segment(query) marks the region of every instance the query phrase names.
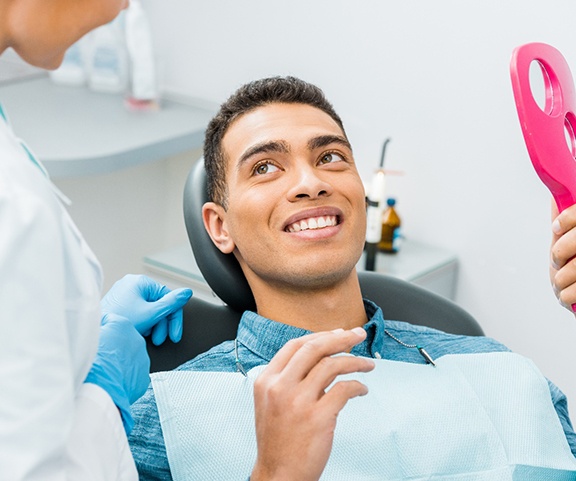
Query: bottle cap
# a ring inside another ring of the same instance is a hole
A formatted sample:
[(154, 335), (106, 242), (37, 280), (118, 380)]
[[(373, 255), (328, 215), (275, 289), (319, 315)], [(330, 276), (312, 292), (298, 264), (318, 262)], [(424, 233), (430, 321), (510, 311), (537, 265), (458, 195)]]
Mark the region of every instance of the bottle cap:
[(395, 198), (388, 198), (387, 201), (387, 205), (392, 207), (393, 206), (397, 203), (396, 202)]

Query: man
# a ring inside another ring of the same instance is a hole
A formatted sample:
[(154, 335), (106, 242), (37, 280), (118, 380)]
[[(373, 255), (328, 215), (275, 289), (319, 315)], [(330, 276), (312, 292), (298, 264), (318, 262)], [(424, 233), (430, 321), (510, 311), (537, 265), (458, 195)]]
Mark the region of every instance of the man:
[[(350, 399), (368, 393), (365, 385), (356, 379), (345, 379), (331, 385), (338, 375), (371, 372), (375, 363), (369, 358), (401, 361), (410, 365), (426, 365), (415, 345), (424, 346), (434, 360), (444, 355), (504, 352), (507, 348), (490, 339), (448, 335), (431, 329), (383, 319), (381, 309), (362, 297), (355, 266), (363, 250), (366, 224), (364, 190), (341, 120), (318, 88), (290, 77), (265, 79), (243, 86), (224, 104), (207, 129), (204, 151), (210, 199), (203, 209), (204, 224), (214, 243), (222, 252), (236, 257), (255, 297), (257, 312), (244, 312), (235, 342), (225, 342), (181, 366), (178, 371), (248, 371), (257, 366), (268, 365), (254, 383), (254, 405), (258, 453), (250, 477), (252, 481), (277, 479), (316, 480), (322, 475), (332, 451), (337, 418), (351, 408), (345, 406)], [(129, 441), (142, 479), (172, 479), (152, 388), (133, 408), (137, 424)], [(576, 453), (576, 439), (568, 417), (565, 396), (551, 383), (546, 389), (547, 403), (551, 399), (563, 429), (562, 442)], [(209, 411), (188, 413), (190, 417), (210, 416)], [(333, 356), (347, 351), (356, 356)], [(566, 250), (557, 258), (566, 259)]]

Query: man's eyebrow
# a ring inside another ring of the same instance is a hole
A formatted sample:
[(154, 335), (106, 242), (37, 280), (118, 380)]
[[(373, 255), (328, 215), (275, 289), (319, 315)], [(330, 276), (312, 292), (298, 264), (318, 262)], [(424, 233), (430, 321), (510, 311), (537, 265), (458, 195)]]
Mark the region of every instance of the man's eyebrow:
[(337, 135), (321, 135), (323, 136), (314, 137), (308, 141), (308, 146), (309, 150), (313, 150), (321, 148), (334, 143), (339, 144), (347, 148), (352, 152), (352, 148), (349, 142), (345, 137)]
[(252, 146), (244, 152), (238, 161), (237, 166), (239, 168), (251, 157), (258, 154), (271, 152), (284, 153), (289, 153), (290, 151), (288, 144), (282, 140), (276, 141), (269, 141), (260, 143)]

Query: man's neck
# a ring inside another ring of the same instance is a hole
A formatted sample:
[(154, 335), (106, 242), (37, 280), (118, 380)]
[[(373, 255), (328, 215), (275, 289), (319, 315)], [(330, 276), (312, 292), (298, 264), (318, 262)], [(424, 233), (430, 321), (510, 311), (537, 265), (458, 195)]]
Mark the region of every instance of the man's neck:
[(281, 289), (267, 285), (261, 285), (258, 289), (254, 289), (258, 314), (272, 320), (297, 327), (316, 332), (340, 328), (347, 329), (362, 326), (368, 321), (362, 298), (357, 274), (354, 270), (347, 278), (329, 287), (324, 287), (320, 289), (295, 289), (285, 288)]

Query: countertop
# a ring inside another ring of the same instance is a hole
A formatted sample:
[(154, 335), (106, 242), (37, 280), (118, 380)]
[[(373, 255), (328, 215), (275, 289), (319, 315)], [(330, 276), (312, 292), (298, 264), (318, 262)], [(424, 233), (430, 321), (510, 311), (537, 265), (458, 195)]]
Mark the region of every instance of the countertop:
[(0, 100), (15, 132), (44, 164), (52, 178), (75, 177), (109, 172), (130, 166), (157, 160), (202, 146), (206, 126), (216, 110), (206, 102), (190, 100), (185, 103), (162, 99), (160, 110), (141, 112), (128, 110), (124, 105), (122, 95), (94, 92), (85, 87), (78, 87), (57, 85), (47, 77), (41, 77), (0, 84)]

